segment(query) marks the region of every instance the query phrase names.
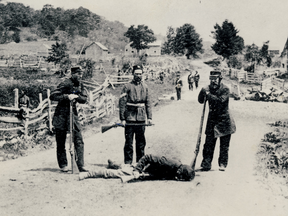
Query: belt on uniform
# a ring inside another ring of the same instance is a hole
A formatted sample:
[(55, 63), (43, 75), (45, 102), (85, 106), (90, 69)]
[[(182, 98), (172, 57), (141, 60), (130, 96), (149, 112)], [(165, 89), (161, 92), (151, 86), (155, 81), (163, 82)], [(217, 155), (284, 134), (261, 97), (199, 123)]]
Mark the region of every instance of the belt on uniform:
[(126, 103), (126, 105), (130, 106), (141, 107), (145, 107), (145, 104), (143, 103), (134, 103), (136, 104), (132, 103)]

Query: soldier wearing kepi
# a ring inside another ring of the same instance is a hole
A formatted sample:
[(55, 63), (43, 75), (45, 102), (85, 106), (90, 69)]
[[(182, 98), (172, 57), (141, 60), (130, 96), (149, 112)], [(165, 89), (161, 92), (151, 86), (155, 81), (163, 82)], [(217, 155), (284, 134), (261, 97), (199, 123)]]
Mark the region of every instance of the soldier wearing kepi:
[(214, 151), (217, 138), (220, 138), (220, 154), (218, 160), (219, 170), (224, 171), (227, 166), (228, 162), (228, 156), (229, 146), (231, 135), (236, 131), (236, 127), (234, 121), (229, 112), (229, 96), (230, 92), (228, 87), (221, 82), (222, 79), (221, 72), (217, 71), (210, 71), (210, 85), (205, 88), (202, 88), (199, 94), (198, 99), (199, 103), (203, 104), (206, 98), (209, 104), (209, 112), (205, 134), (206, 134), (206, 138), (203, 150), (203, 160), (201, 164), (201, 171), (208, 171), (211, 169), (211, 165), (213, 158)]
[(121, 93), (119, 101), (119, 114), (121, 122), (125, 127), (125, 135), (124, 158), (124, 164), (131, 164), (133, 160), (133, 138), (135, 133), (136, 147), (136, 162), (140, 161), (140, 158), (144, 156), (146, 143), (145, 136), (145, 126), (137, 125), (129, 126), (125, 123), (130, 123), (134, 124), (137, 123), (141, 124), (145, 124), (147, 118), (148, 124), (152, 124), (152, 109), (151, 104), (150, 93), (148, 88), (146, 84), (142, 80), (143, 69), (137, 65), (133, 67), (132, 72), (134, 76), (133, 80), (129, 83), (125, 85)]
[(76, 107), (76, 102), (84, 104), (87, 100), (87, 96), (83, 90), (83, 85), (80, 81), (82, 77), (83, 73), (82, 68), (79, 66), (71, 68), (71, 77), (65, 80), (61, 83), (58, 86), (51, 94), (50, 99), (54, 101), (59, 101), (55, 111), (52, 123), (55, 129), (56, 136), (57, 150), (57, 160), (61, 171), (66, 172), (68, 171), (67, 164), (66, 150), (65, 147), (67, 131), (71, 130), (70, 129), (70, 101), (73, 101), (73, 117), (74, 127), (73, 134), (75, 150), (76, 150), (77, 165), (80, 172), (88, 171), (84, 167), (84, 144), (83, 139), (81, 133), (81, 128), (80, 124), (78, 120), (78, 115)]
[(181, 100), (181, 89), (183, 85), (182, 81), (180, 77), (180, 72), (177, 72), (175, 83), (176, 94), (177, 96), (177, 100)]

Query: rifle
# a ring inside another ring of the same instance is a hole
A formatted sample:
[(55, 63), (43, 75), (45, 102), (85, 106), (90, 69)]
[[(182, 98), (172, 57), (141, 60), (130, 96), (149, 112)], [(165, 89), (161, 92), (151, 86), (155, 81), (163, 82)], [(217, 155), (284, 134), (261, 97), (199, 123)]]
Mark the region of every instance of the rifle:
[(69, 149), (71, 157), (71, 162), (72, 174), (79, 174), (78, 166), (77, 166), (75, 158), (75, 150), (73, 136), (74, 123), (73, 120), (73, 101), (70, 101), (70, 135), (69, 139), (70, 143), (70, 149)]
[(197, 157), (199, 152), (199, 148), (201, 143), (201, 139), (203, 124), (205, 111), (206, 103), (207, 101), (205, 96), (204, 100), (204, 104), (202, 114), (201, 116), (200, 127), (198, 135), (196, 147), (194, 152), (194, 156), (192, 160), (191, 165), (192, 169), (195, 170), (195, 166)]
[(147, 177), (151, 175), (147, 173), (144, 173), (144, 172), (150, 165), (151, 164), (147, 164), (143, 169), (143, 172), (139, 174), (139, 177), (137, 178), (133, 175), (123, 176), (119, 177), (121, 178), (121, 182), (124, 183), (126, 183), (130, 181), (138, 179), (143, 177)]
[[(123, 124), (119, 123), (112, 123), (114, 124), (106, 125), (101, 126), (101, 132), (104, 133), (112, 128), (122, 127), (126, 127)], [(147, 124), (131, 123), (126, 123), (127, 126), (152, 126), (155, 124)]]

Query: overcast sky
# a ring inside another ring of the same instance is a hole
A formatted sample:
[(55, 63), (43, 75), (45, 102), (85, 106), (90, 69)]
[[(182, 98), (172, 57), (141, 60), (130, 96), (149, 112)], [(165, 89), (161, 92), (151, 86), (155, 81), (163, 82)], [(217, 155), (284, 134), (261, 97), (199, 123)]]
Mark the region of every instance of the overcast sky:
[(179, 27), (186, 23), (191, 23), (204, 41), (214, 41), (211, 36), (211, 31), (213, 31), (213, 27), (217, 22), (220, 26), (227, 18), (239, 30), (239, 34), (244, 40), (246, 45), (254, 43), (259, 46), (262, 46), (263, 42), (270, 40), (270, 47), (282, 50), (288, 36), (288, 0), (195, 0), (16, 0), (12, 2), (20, 2), (35, 9), (42, 9), (43, 5), (48, 4), (66, 9), (77, 8), (81, 6), (111, 21), (117, 20), (123, 23), (128, 27), (131, 25), (145, 24), (157, 34), (161, 33), (164, 37), (168, 26)]

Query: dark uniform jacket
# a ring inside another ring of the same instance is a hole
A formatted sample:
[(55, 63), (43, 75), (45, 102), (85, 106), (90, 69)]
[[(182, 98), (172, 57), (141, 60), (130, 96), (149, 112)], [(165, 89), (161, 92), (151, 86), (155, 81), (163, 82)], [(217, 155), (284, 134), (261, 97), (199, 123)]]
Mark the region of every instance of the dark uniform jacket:
[(120, 120), (133, 121), (146, 121), (146, 114), (148, 119), (152, 119), (152, 111), (150, 95), (147, 85), (143, 82), (138, 83), (133, 80), (133, 81), (125, 85), (123, 89), (122, 90), (119, 101), (119, 110)]
[(195, 82), (199, 81), (200, 77), (200, 75), (198, 73), (194, 75), (194, 80)]
[(82, 103), (82, 104), (86, 102), (87, 100), (87, 96), (88, 95), (84, 94), (83, 88), (83, 84), (80, 83), (78, 86), (74, 84), (71, 78), (65, 80), (61, 83), (58, 86), (51, 94), (50, 99), (54, 101), (58, 101), (58, 104), (55, 111), (52, 123), (55, 129), (68, 130), (69, 130), (70, 126), (70, 101), (68, 97), (68, 95), (73, 93), (79, 96), (79, 97), (74, 100), (73, 107), (73, 111), (74, 125), (75, 129), (80, 129), (80, 125), (78, 119), (78, 115), (76, 107), (76, 102)]
[(150, 174), (154, 177), (158, 179), (165, 179), (170, 180), (174, 179), (177, 175), (177, 171), (182, 165), (181, 161), (172, 159), (168, 159), (164, 156), (156, 156), (149, 154), (141, 158), (137, 164), (135, 168), (137, 171), (142, 172), (145, 167), (149, 164), (149, 167), (144, 170), (144, 172), (146, 172)]
[(176, 78), (175, 84), (175, 88), (182, 88), (183, 84), (181, 79), (180, 78)]
[(193, 74), (189, 74), (188, 77), (188, 83), (193, 83), (194, 82), (194, 78)]
[[(228, 87), (222, 83), (221, 82), (219, 89), (213, 90), (215, 89), (210, 89), (210, 86), (208, 86), (209, 90), (211, 94), (208, 97), (209, 108), (209, 112), (206, 129), (205, 134), (208, 135), (213, 135), (214, 133), (214, 137), (221, 137), (230, 134), (235, 133), (236, 129), (235, 123), (229, 112), (229, 98), (230, 92)], [(199, 94), (198, 99), (199, 103), (204, 103), (205, 91), (207, 90), (203, 89), (202, 89)]]

